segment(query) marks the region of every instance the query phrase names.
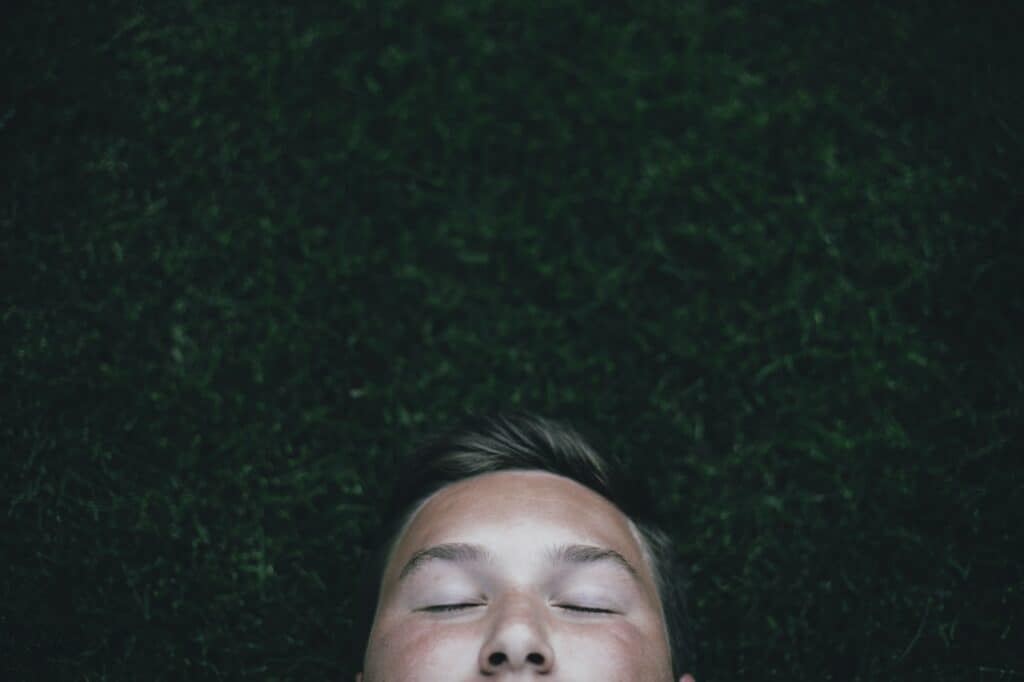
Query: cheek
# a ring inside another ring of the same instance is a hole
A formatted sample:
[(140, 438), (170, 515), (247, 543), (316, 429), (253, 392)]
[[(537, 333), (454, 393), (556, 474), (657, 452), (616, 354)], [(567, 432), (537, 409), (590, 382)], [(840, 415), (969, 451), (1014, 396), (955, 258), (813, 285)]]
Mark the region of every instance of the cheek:
[(562, 630), (558, 650), (558, 661), (560, 669), (573, 672), (574, 678), (600, 680), (607, 682), (664, 682), (671, 679), (671, 672), (667, 666), (668, 652), (665, 644), (659, 635), (627, 622), (608, 626), (576, 626)]
[(369, 648), (364, 676), (365, 682), (445, 682), (475, 673), (478, 652), (481, 644), (478, 637), (466, 628), (449, 625), (442, 627), (426, 622), (406, 621), (374, 632)]

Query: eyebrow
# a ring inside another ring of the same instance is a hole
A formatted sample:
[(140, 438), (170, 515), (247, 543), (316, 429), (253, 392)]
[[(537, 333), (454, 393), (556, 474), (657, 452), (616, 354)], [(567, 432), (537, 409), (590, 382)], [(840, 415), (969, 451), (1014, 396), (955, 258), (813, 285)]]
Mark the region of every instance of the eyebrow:
[[(492, 556), (485, 548), (480, 545), (466, 543), (444, 543), (416, 551), (405, 564), (399, 574), (399, 581), (406, 579), (419, 568), (431, 561), (443, 561), (459, 564), (483, 562), (491, 560)], [(558, 545), (548, 550), (547, 554), (552, 563), (576, 565), (586, 565), (606, 562), (610, 562), (625, 570), (633, 578), (639, 581), (639, 572), (623, 555), (612, 549), (597, 546), (580, 544)]]
[(480, 545), (464, 543), (447, 543), (429, 547), (415, 552), (403, 567), (399, 575), (399, 581), (403, 580), (408, 577), (419, 568), (430, 561), (438, 560), (461, 564), (485, 561), (490, 559), (490, 554)]
[(549, 551), (549, 557), (556, 563), (564, 563), (576, 565), (582, 565), (606, 562), (610, 562), (624, 569), (635, 579), (639, 579), (639, 572), (623, 555), (612, 549), (592, 545), (574, 544), (569, 544), (556, 547)]

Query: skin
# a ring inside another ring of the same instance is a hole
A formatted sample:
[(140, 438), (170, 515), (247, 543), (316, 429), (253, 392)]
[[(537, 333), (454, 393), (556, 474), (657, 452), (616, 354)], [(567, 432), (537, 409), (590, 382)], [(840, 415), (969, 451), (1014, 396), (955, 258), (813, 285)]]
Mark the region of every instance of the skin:
[[(566, 478), (539, 471), (506, 471), (478, 476), (449, 485), (427, 500), (407, 524), (389, 558), (362, 674), (356, 682), (465, 682), (487, 679), (512, 680), (546, 679), (555, 682), (672, 682), (670, 656), (662, 611), (652, 573), (631, 523), (613, 504), (589, 489)], [(688, 674), (679, 682), (695, 682)]]

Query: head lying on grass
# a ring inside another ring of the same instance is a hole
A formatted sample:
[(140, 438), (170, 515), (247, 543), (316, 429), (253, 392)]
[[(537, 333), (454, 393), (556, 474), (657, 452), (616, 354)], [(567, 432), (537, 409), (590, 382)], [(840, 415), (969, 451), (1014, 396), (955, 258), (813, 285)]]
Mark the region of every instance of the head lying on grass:
[(642, 504), (650, 500), (569, 427), (533, 416), (477, 418), (422, 447), (406, 466), (390, 512), (391, 529), (368, 576), (361, 652), (363, 660), (362, 682), (450, 682), (482, 679), (544, 679), (579, 682), (690, 682), (690, 647), (683, 595), (667, 537), (644, 520)]

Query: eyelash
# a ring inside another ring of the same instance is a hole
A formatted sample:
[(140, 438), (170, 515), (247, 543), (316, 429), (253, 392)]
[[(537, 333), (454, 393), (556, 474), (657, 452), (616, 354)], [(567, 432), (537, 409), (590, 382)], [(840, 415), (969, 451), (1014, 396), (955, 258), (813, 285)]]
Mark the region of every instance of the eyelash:
[(616, 612), (609, 609), (586, 607), (568, 604), (555, 605), (565, 610), (579, 613), (596, 614), (611, 614)]
[[(433, 613), (450, 613), (462, 611), (475, 607), (485, 605), (477, 603), (456, 603), (454, 604), (445, 604), (429, 606), (422, 609), (422, 611)], [(569, 604), (556, 604), (555, 606), (564, 610), (577, 613), (598, 614), (611, 614), (616, 612), (608, 609), (586, 607)]]
[(454, 604), (445, 604), (429, 606), (422, 609), (422, 611), (433, 613), (441, 613), (462, 611), (474, 607), (481, 606), (484, 604), (472, 603), (458, 603)]

